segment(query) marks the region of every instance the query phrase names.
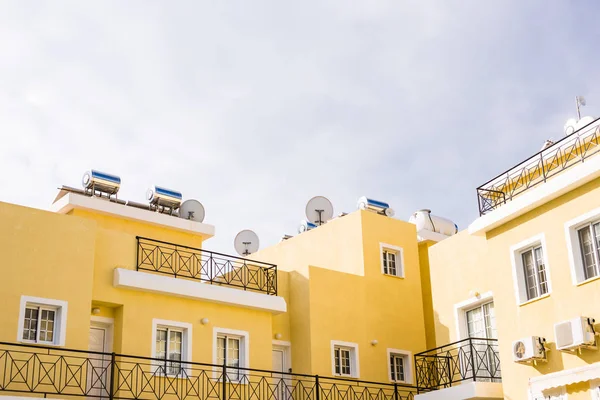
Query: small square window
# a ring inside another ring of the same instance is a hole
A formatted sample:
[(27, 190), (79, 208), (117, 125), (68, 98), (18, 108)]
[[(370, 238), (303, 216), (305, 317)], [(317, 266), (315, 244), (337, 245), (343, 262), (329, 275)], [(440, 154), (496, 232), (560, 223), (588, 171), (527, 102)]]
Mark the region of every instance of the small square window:
[(399, 277), (404, 277), (403, 264), (403, 252), (402, 248), (382, 243), (380, 246), (381, 262), (382, 274)]
[(340, 376), (358, 378), (359, 376), (358, 351), (358, 344), (347, 342), (331, 341), (332, 361), (332, 371), (333, 375)]
[(392, 349), (388, 349), (387, 353), (388, 357), (388, 366), (389, 378), (391, 382), (407, 383), (410, 384), (411, 382), (411, 374), (410, 367), (411, 353), (407, 351), (401, 350)]
[(162, 361), (152, 361), (152, 371), (156, 372), (160, 375), (177, 376), (185, 375), (189, 370), (189, 365), (184, 361), (191, 361), (191, 349), (192, 325), (189, 323), (165, 320), (152, 319), (153, 338), (151, 357)]
[(67, 307), (67, 302), (58, 300), (46, 299), (27, 296), (21, 296), (21, 309), (19, 317), (18, 341), (54, 345), (64, 345), (65, 338)]
[[(220, 366), (226, 365), (227, 369), (227, 379), (233, 382), (241, 382), (247, 373), (245, 369), (249, 368), (249, 333), (245, 331), (214, 327), (213, 332), (213, 364)], [(220, 374), (223, 367), (213, 367), (213, 378), (220, 379)]]

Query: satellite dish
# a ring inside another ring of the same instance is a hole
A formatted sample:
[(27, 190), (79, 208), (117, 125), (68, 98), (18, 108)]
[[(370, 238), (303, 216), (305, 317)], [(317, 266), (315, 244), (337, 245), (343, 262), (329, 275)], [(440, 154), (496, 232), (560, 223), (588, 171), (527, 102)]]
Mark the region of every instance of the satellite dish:
[(333, 207), (331, 202), (326, 198), (322, 196), (315, 196), (307, 203), (305, 211), (308, 221), (317, 225), (317, 226), (321, 225), (329, 220), (333, 217)]
[(236, 236), (234, 240), (234, 246), (238, 254), (242, 256), (247, 256), (257, 251), (259, 247), (259, 239), (256, 233), (250, 230), (241, 230)]
[(180, 218), (185, 219), (201, 222), (203, 222), (205, 215), (205, 210), (202, 204), (197, 200), (193, 199), (189, 199), (184, 201), (179, 208), (179, 214)]
[(567, 120), (564, 126), (564, 131), (565, 135), (569, 135), (575, 132), (577, 124), (578, 121), (576, 119), (572, 118)]

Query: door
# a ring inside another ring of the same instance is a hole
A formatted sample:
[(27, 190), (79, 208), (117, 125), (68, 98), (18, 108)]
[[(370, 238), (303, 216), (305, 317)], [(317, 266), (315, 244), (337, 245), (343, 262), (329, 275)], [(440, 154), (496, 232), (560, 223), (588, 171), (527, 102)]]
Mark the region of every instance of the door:
[[(109, 391), (108, 384), (109, 380), (110, 358), (106, 355), (89, 353), (89, 362), (87, 368), (87, 394), (93, 398), (107, 398)], [(105, 353), (107, 350), (108, 329), (96, 326), (91, 326), (89, 338), (89, 351), (96, 352)]]
[[(494, 303), (492, 301), (480, 305), (470, 310), (466, 311), (466, 316), (468, 337), (480, 339), (497, 339), (497, 331), (495, 317)], [(497, 368), (499, 364), (497, 352), (497, 348), (494, 343), (484, 340), (472, 340), (473, 348), (468, 348), (464, 350), (471, 356), (467, 358), (474, 357), (473, 364), (475, 368), (474, 374), (478, 380), (483, 377), (498, 377), (499, 375)], [(470, 346), (470, 342), (466, 345)]]
[(291, 392), (291, 388), (288, 388), (289, 382), (284, 373), (288, 371), (286, 371), (286, 367), (285, 350), (278, 348), (273, 348), (272, 353), (272, 370), (280, 373), (281, 374), (275, 373), (273, 375), (273, 382), (274, 388), (273, 392), (274, 396), (274, 400), (286, 400), (286, 394)]

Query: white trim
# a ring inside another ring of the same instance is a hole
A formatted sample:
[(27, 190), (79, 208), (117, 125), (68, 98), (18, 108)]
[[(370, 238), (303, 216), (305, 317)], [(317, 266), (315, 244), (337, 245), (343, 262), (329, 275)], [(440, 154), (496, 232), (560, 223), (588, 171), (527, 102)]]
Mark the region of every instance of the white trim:
[(414, 400), (443, 400), (466, 399), (504, 399), (502, 383), (464, 381), (457, 385), (450, 387), (419, 394), (414, 397)]
[(334, 351), (335, 347), (345, 347), (350, 349), (351, 366), (350, 364), (351, 373), (350, 377), (355, 378), (360, 378), (359, 352), (359, 347), (357, 343), (341, 341), (331, 340), (331, 354), (332, 376), (346, 376), (341, 374), (336, 374), (335, 369), (335, 355)]
[(426, 229), (425, 228), (420, 230), (417, 233), (417, 238), (418, 242), (432, 241), (437, 243), (451, 236), (446, 235)]
[(90, 316), (90, 327), (101, 328), (105, 329), (106, 336), (105, 337), (106, 343), (106, 347), (105, 352), (113, 352), (114, 332), (114, 318), (103, 317), (97, 316)]
[[(236, 336), (240, 338), (240, 358), (239, 362), (241, 368), (250, 368), (249, 353), (250, 344), (249, 337), (250, 336), (248, 331), (217, 327), (213, 327), (213, 340), (212, 353), (213, 365), (217, 365), (217, 337), (221, 334), (225, 335)], [(217, 368), (220, 372), (220, 368), (214, 366), (213, 371), (213, 378), (217, 379)], [(239, 373), (240, 377), (247, 371), (240, 370)]]
[(99, 198), (73, 193), (68, 193), (50, 205), (50, 211), (62, 214), (65, 214), (74, 209), (82, 209), (97, 212), (101, 214), (120, 217), (131, 220), (143, 222), (158, 226), (165, 227), (184, 232), (201, 235), (205, 240), (215, 235), (215, 226), (186, 219), (176, 217), (169, 215), (133, 207)]
[[(544, 233), (541, 233), (524, 240), (510, 247), (509, 251), (512, 270), (513, 286), (517, 305), (524, 305), (535, 300), (547, 297), (552, 293), (552, 288), (550, 272), (550, 268), (547, 251), (547, 247)], [(543, 294), (531, 299), (528, 299), (526, 280), (522, 258), (522, 252), (537, 245), (541, 245), (543, 254), (545, 271), (547, 282), (547, 293)]]
[(466, 311), (488, 302), (493, 301), (493, 291), (489, 291), (484, 293), (455, 304), (454, 309), (456, 329), (457, 339), (455, 340), (460, 340), (464, 339), (468, 337), (468, 330), (466, 320)]
[(569, 369), (534, 377), (529, 379), (529, 384), (531, 392), (536, 393), (543, 392), (555, 388), (565, 387), (565, 386), (580, 382), (593, 381), (600, 378), (600, 361), (593, 364)]
[[(600, 208), (597, 208), (568, 221), (564, 225), (565, 235), (568, 251), (568, 257), (572, 280), (573, 285), (578, 285), (586, 282), (583, 261), (581, 255), (580, 243), (577, 230), (587, 224), (600, 219)], [(592, 280), (597, 277), (594, 277), (587, 280)]]
[(272, 344), (275, 345), (280, 346), (289, 347), (291, 346), (291, 342), (287, 341), (277, 340), (272, 340)]
[[(386, 360), (388, 368), (388, 381), (393, 382), (411, 384), (413, 383), (413, 359), (412, 352), (405, 350), (399, 349), (387, 348), (387, 356)], [(404, 365), (404, 380), (392, 380), (391, 371), (390, 358), (392, 354), (397, 355), (403, 356), (403, 359), (406, 361)]]
[(518, 196), (513, 200), (478, 218), (474, 222), (469, 225), (468, 230), (471, 235), (482, 235), (499, 226), (527, 212), (595, 179), (600, 176), (600, 157), (590, 157), (583, 162), (558, 174), (550, 179), (546, 182)]
[(42, 306), (47, 306), (56, 310), (54, 328), (55, 326), (54, 338), (54, 342), (42, 342), (41, 344), (52, 346), (65, 346), (66, 338), (66, 331), (68, 311), (68, 301), (43, 298), (30, 296), (22, 295), (20, 301), (20, 305), (17, 338), (17, 342), (26, 343), (31, 343), (31, 341), (25, 340), (23, 338), (23, 330), (25, 314), (25, 309), (28, 304)]
[[(171, 328), (177, 328), (183, 330), (182, 339), (182, 362), (181, 366), (190, 372), (190, 365), (183, 363), (192, 361), (192, 324), (184, 322), (152, 318), (151, 349), (151, 358), (157, 358), (156, 353), (156, 335), (158, 327)], [(159, 365), (152, 365), (153, 373)]]
[[(379, 242), (380, 254), (380, 260), (381, 272), (383, 275), (396, 277), (403, 278), (405, 277), (404, 266), (403, 248), (398, 246)], [(384, 269), (384, 265), (383, 254), (384, 250), (387, 250), (396, 253), (396, 268), (397, 274), (393, 275), (388, 273), (385, 273)]]
[(197, 300), (207, 301), (267, 311), (276, 314), (286, 312), (287, 306), (284, 297), (270, 295), (221, 286), (184, 279), (180, 279), (162, 275), (120, 268), (115, 268), (114, 272), (113, 283), (115, 287), (131, 289), (154, 293), (170, 295)]

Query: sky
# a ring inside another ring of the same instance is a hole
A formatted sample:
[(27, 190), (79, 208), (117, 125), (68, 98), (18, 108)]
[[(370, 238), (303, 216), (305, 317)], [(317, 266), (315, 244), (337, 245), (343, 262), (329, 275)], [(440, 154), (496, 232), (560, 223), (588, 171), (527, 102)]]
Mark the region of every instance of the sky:
[(296, 234), (307, 201), (318, 194), (330, 198), (336, 213), (354, 211), (360, 195), (389, 202), (399, 218), (406, 220), (416, 209), (429, 208), (434, 214), (452, 219), (464, 230), (478, 215), (476, 187), (538, 151), (545, 139), (561, 139), (565, 121), (575, 115), (575, 95), (583, 95), (588, 100), (583, 115), (600, 116), (599, 2), (595, 1), (450, 0), (378, 1), (325, 0), (137, 1), (55, 1), (4, 0), (0, 4), (0, 201), (47, 209), (62, 184), (79, 187), (83, 173), (91, 168), (119, 175), (123, 183), (119, 198), (143, 202), (147, 188), (154, 184), (182, 191), (184, 198), (197, 198), (206, 208), (205, 222), (216, 226), (216, 236), (205, 243), (205, 248), (231, 253), (236, 232), (250, 228), (259, 234), (262, 248), (277, 243), (282, 234)]

